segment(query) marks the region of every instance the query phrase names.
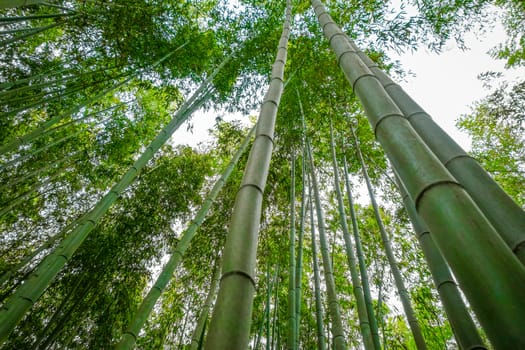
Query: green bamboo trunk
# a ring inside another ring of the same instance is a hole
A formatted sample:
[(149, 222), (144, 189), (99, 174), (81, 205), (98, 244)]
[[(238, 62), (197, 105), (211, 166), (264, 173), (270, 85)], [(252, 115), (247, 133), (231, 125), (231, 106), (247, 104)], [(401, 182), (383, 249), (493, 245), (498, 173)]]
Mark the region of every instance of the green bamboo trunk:
[(313, 210), (313, 206), (311, 198), (312, 196), (310, 187), (309, 193), (310, 192), (309, 198), (310, 204), (310, 223), (311, 233), (312, 257), (314, 280), (315, 306), (316, 304), (316, 322), (317, 340), (318, 350), (326, 350), (326, 336), (324, 330), (323, 313), (320, 286), (320, 276), (318, 263), (317, 256), (317, 246), (315, 232), (314, 215)]
[(0, 343), (4, 341), (29, 309), (40, 297), (61, 269), (70, 259), (99, 221), (121, 194), (133, 181), (140, 171), (160, 148), (187, 118), (209, 98), (209, 85), (214, 77), (226, 62), (225, 60), (210, 76), (195, 93), (179, 110), (174, 117), (152, 142), (124, 175), (96, 205), (87, 215), (83, 221), (67, 236), (55, 250), (44, 259), (25, 282), (8, 300), (0, 311)]
[(406, 288), (400, 271), (387, 233), (383, 223), (375, 197), (374, 192), (360, 148), (359, 142), (353, 130), (351, 129), (355, 144), (355, 149), (360, 162), (363, 174), (374, 213), (389, 265), (394, 278), (396, 287), (398, 291), (403, 307), (406, 316), (418, 350), (426, 350), (427, 348), (416, 316), (410, 301), (410, 296)]
[(398, 173), (410, 196), (414, 200), (417, 211), (434, 235), (435, 241), (453, 271), (490, 340), (497, 349), (525, 348), (525, 333), (522, 328), (525, 323), (525, 270), (523, 266), (463, 188), (447, 170), (427, 146), (389, 96), (375, 75), (369, 70), (349, 43), (347, 37), (333, 21), (319, 0), (313, 0), (312, 5), (326, 37), (335, 53), (340, 66), (362, 103), (377, 140), (381, 143), (392, 165)]
[[(454, 177), (465, 189), (492, 225), (522, 263), (525, 264), (525, 212), (493, 179), (479, 164), (476, 160), (469, 155), (442, 129), (430, 117), (401, 87), (394, 82), (365, 54), (359, 51), (359, 56), (381, 83), (388, 94), (403, 113), (414, 129), (441, 162)], [(358, 49), (353, 44), (354, 49)]]
[(222, 268), (221, 282), (217, 299), (213, 312), (205, 345), (205, 349), (244, 349), (248, 347), (254, 294), (256, 285), (254, 276), (255, 270), (258, 235), (262, 205), (263, 194), (266, 183), (273, 146), (273, 139), (276, 115), (283, 88), (283, 79), (291, 21), (291, 1), (287, 0), (287, 4), (283, 31), (279, 42), (277, 55), (272, 70), (271, 79), (269, 87), (262, 104), (256, 131), (256, 137), (247, 162), (241, 186), (237, 194), (234, 207), (228, 235), (226, 239)]
[(133, 317), (116, 348), (120, 350), (133, 348), (139, 333), (150, 314), (154, 306), (171, 279), (174, 272), (181, 260), (190, 244), (198, 229), (204, 220), (213, 203), (225, 184), (240, 158), (247, 148), (255, 130), (255, 126), (248, 134), (242, 143), (230, 162), (214, 185), (195, 217), (191, 222), (187, 229), (183, 232), (175, 250), (166, 264), (163, 268), (156, 281), (144, 299)]
[(295, 273), (296, 269), (295, 262), (295, 155), (292, 155), (291, 167), (290, 204), (290, 225), (289, 248), (289, 274), (288, 297), (288, 334), (286, 343), (288, 349), (292, 350), (296, 349), (296, 339), (297, 333), (296, 326), (296, 278)]
[(371, 331), (375, 350), (380, 350), (381, 346), (376, 316), (375, 314), (370, 290), (368, 274), (366, 268), (362, 245), (353, 200), (348, 172), (348, 168), (346, 159), (343, 155), (343, 166), (345, 181), (345, 186), (349, 204), (350, 214), (355, 245), (361, 280), (369, 324)]
[(323, 262), (323, 267), (327, 292), (327, 300), (332, 328), (332, 344), (334, 349), (338, 350), (347, 348), (347, 346), (341, 319), (340, 308), (336, 292), (332, 265), (328, 249), (328, 245), (326, 239), (324, 215), (323, 215), (317, 181), (315, 174), (315, 168), (310, 145), (308, 140), (306, 140), (307, 152), (308, 152), (310, 169), (310, 178), (313, 189), (315, 203), (317, 216), (319, 235), (320, 245)]
[(484, 345), (475, 325), (463, 300), (457, 285), (444, 259), (433, 241), (431, 233), (419, 217), (413, 203), (408, 194), (397, 178), (396, 180), (399, 190), (403, 198), (404, 205), (412, 223), (417, 238), (419, 242), (425, 257), (441, 300), (457, 342), (461, 349), (482, 350), (487, 349)]
[(206, 323), (208, 319), (209, 311), (216, 294), (217, 289), (220, 276), (220, 262), (218, 261), (215, 266), (212, 276), (211, 284), (204, 304), (202, 308), (194, 331), (192, 336), (191, 343), (189, 347), (190, 350), (195, 350), (199, 349), (203, 336)]
[(338, 203), (339, 217), (345, 243), (345, 247), (351, 276), (353, 293), (356, 301), (358, 317), (359, 321), (361, 334), (363, 338), (363, 344), (366, 350), (371, 350), (375, 349), (370, 328), (367, 310), (358, 270), (357, 260), (355, 256), (353, 244), (349, 232), (341, 188), (339, 177), (338, 167), (335, 148), (332, 121), (330, 121), (330, 141), (334, 174), (334, 184)]

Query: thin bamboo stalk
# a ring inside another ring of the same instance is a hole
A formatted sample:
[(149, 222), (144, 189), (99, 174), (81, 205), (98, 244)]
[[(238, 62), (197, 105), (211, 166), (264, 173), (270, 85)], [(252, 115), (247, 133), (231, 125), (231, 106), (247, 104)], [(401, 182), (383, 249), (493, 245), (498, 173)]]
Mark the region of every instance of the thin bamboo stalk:
[(318, 263), (317, 256), (317, 246), (315, 232), (314, 215), (313, 210), (311, 185), (310, 184), (309, 195), (310, 217), (311, 238), (312, 252), (312, 257), (314, 280), (315, 306), (316, 304), (316, 322), (317, 340), (317, 344), (318, 350), (326, 350), (326, 336), (324, 330), (322, 302), (321, 299), (320, 276)]
[(335, 53), (342, 69), (362, 103), (377, 140), (381, 143), (389, 160), (398, 173), (410, 196), (414, 200), (418, 213), (434, 234), (435, 241), (452, 269), (485, 331), (495, 348), (502, 349), (525, 347), (525, 335), (521, 325), (525, 324), (525, 269), (521, 263), (463, 188), (426, 145), (387, 93), (377, 78), (361, 60), (349, 43), (347, 37), (333, 21), (319, 0), (312, 0), (312, 5), (326, 37)]
[(354, 141), (355, 150), (361, 165), (362, 171), (365, 181), (376, 221), (383, 244), (387, 258), (402, 304), (406, 316), (418, 350), (426, 350), (427, 347), (416, 316), (410, 301), (410, 296), (406, 288), (400, 271), (387, 233), (382, 220), (368, 173), (366, 165), (364, 161), (359, 143), (359, 141), (352, 128), (350, 127)]
[(230, 162), (214, 185), (195, 217), (191, 222), (187, 229), (183, 232), (175, 250), (173, 252), (170, 258), (163, 268), (156, 281), (133, 316), (116, 349), (129, 349), (133, 348), (139, 333), (160, 296), (167, 286), (176, 268), (182, 259), (198, 229), (206, 217), (209, 210), (231, 174), (240, 158), (247, 148), (255, 130), (255, 126), (250, 131), (242, 143)]
[(332, 122), (330, 119), (330, 142), (332, 157), (334, 176), (334, 182), (338, 205), (340, 223), (343, 233), (347, 258), (351, 276), (353, 293), (356, 301), (359, 323), (364, 347), (371, 350), (375, 348), (370, 327), (365, 301), (358, 270), (357, 260), (355, 256), (353, 244), (349, 232), (341, 188), (336, 153)]
[(321, 205), (318, 185), (315, 173), (315, 168), (311, 149), (308, 138), (306, 140), (306, 145), (309, 159), (310, 179), (311, 180), (316, 208), (320, 245), (323, 262), (323, 268), (325, 279), (327, 294), (327, 299), (332, 331), (332, 345), (335, 350), (346, 349), (347, 346), (341, 319), (340, 308), (336, 291), (332, 265), (329, 253), (325, 230), (325, 223)]
[(288, 334), (286, 344), (287, 349), (293, 350), (296, 349), (296, 338), (297, 334), (296, 315), (296, 278), (295, 274), (296, 270), (295, 261), (295, 163), (296, 165), (295, 156), (292, 154), (291, 166), (290, 202), (290, 225), (289, 248), (289, 274), (288, 297)]
[(53, 253), (46, 257), (29, 278), (11, 297), (0, 311), (0, 342), (4, 341), (29, 309), (40, 297), (58, 273), (87, 237), (101, 218), (129, 185), (136, 177), (140, 171), (160, 148), (189, 116), (204, 103), (208, 100), (211, 81), (230, 58), (228, 58), (218, 67), (193, 95), (179, 110), (171, 121), (165, 126), (128, 171), (124, 175), (97, 204), (88, 214), (86, 219), (66, 237)]

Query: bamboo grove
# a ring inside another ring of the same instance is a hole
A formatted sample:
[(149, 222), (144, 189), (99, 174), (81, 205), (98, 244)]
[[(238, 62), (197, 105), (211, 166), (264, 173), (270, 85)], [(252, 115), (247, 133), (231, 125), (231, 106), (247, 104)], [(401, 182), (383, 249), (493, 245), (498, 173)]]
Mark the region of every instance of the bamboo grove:
[[(154, 0), (20, 1), (0, 0), (0, 229), (0, 345), (6, 349), (397, 349), (525, 349), (525, 225), (523, 172), (518, 162), (500, 186), (494, 179), (494, 172), (481, 166), (495, 162), (466, 153), (395, 81), (404, 77), (401, 65), (390, 60), (387, 52), (412, 50), (421, 45), (437, 51), (452, 37), (461, 45), (464, 30), (482, 30), (493, 2), (468, 0), (450, 6), (413, 0), (401, 0), (399, 7), (380, 1), (230, 1), (214, 0), (160, 1)], [(505, 11), (509, 39), (497, 54), (512, 66), (525, 62), (512, 30), (521, 29), (519, 19), (525, 9), (520, 1), (497, 2)], [(209, 140), (192, 147), (180, 143), (182, 129), (192, 130), (205, 115), (214, 115)], [(518, 136), (504, 146), (520, 156), (523, 152)], [(476, 118), (503, 99), (496, 98), (478, 106)], [(511, 94), (514, 107), (525, 99), (518, 85)], [(475, 135), (477, 126), (467, 115), (460, 124)], [(516, 109), (515, 128), (521, 129), (525, 120)], [(244, 116), (242, 122), (229, 120), (232, 114)]]

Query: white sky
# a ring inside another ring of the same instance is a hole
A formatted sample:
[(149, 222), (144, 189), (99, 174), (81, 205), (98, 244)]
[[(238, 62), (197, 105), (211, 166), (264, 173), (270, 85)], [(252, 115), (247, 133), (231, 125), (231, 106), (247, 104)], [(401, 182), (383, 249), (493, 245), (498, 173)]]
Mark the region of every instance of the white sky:
[[(407, 76), (406, 81), (398, 82), (433, 118), (444, 129), (462, 146), (467, 150), (471, 147), (468, 136), (458, 131), (454, 122), (463, 114), (469, 113), (474, 102), (484, 97), (489, 93), (477, 78), (480, 73), (491, 71), (504, 72), (505, 80), (515, 80), (525, 78), (525, 69), (517, 70), (505, 70), (503, 61), (494, 59), (489, 56), (488, 51), (505, 40), (505, 34), (501, 26), (496, 26), (494, 30), (479, 38), (470, 33), (465, 36), (465, 43), (469, 50), (463, 51), (450, 41), (440, 54), (430, 53), (423, 47), (414, 53), (406, 53), (401, 55), (390, 53), (391, 58), (399, 60), (405, 70), (415, 74), (415, 76)], [(192, 119), (193, 131), (189, 133), (183, 125), (173, 138), (174, 144), (183, 143), (195, 146), (200, 142), (209, 138), (207, 130), (214, 125), (217, 113), (211, 112), (203, 113), (198, 111)], [(230, 115), (226, 114), (224, 120), (241, 119), (247, 120), (240, 115)]]

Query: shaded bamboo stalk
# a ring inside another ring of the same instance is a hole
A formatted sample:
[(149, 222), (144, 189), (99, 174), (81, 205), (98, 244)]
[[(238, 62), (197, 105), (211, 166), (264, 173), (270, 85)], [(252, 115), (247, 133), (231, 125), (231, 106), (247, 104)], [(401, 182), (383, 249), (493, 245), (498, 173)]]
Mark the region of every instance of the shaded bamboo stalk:
[(190, 99), (183, 104), (174, 117), (161, 131), (118, 182), (104, 196), (87, 215), (84, 221), (70, 233), (53, 252), (46, 257), (25, 282), (8, 300), (0, 311), (0, 343), (5, 341), (16, 325), (30, 308), (40, 297), (61, 269), (70, 259), (99, 221), (121, 194), (134, 180), (140, 171), (187, 118), (209, 98), (212, 80), (229, 59), (228, 58), (205, 80)]
[(345, 155), (343, 158), (343, 166), (345, 181), (345, 186), (347, 195), (350, 214), (357, 258), (361, 277), (361, 280), (368, 318), (375, 350), (381, 350), (381, 345), (379, 337), (378, 327), (376, 315), (374, 311), (373, 303), (370, 290), (369, 281), (360, 235), (359, 229), (357, 221), (357, 217), (355, 212), (353, 199), (348, 171), (348, 168)]
[(359, 276), (357, 260), (355, 256), (353, 244), (349, 232), (341, 188), (336, 153), (332, 122), (330, 119), (330, 142), (332, 157), (334, 176), (334, 183), (338, 205), (340, 225), (342, 229), (348, 263), (350, 271), (353, 292), (356, 302), (361, 334), (363, 339), (363, 344), (366, 350), (373, 350), (375, 348), (370, 327), (366, 304)]
[(319, 0), (312, 0), (312, 7), (346, 77), (363, 106), (376, 138), (382, 145), (386, 154), (414, 202), (418, 212), (433, 233), (437, 245), (452, 269), (485, 331), (495, 348), (502, 349), (525, 347), (525, 334), (522, 327), (525, 322), (525, 270), (523, 266), (467, 193), (426, 145), (385, 90), (379, 80), (361, 60), (346, 36), (334, 22)]
[(357, 49), (354, 43), (350, 42), (362, 60), (379, 80), (388, 94), (403, 113), (414, 129), (445, 167), (464, 188), (496, 230), (522, 263), (525, 264), (525, 212), (494, 180), (490, 175), (437, 124), (431, 119), (430, 115), (411, 98), (407, 93), (386, 74), (365, 54)]
[(292, 154), (291, 166), (290, 197), (290, 224), (289, 247), (289, 274), (288, 297), (288, 334), (286, 344), (287, 349), (292, 350), (296, 349), (297, 324), (296, 315), (296, 278), (295, 274), (296, 270), (295, 261), (295, 163), (295, 155)]
[(444, 259), (432, 239), (432, 235), (424, 223), (417, 214), (414, 204), (410, 198), (406, 191), (397, 178), (396, 179), (397, 186), (403, 199), (404, 205), (414, 228), (415, 234), (421, 247), (433, 278), (436, 287), (457, 342), (461, 349), (470, 350), (483, 350), (487, 349), (484, 345), (476, 326), (470, 315), (469, 311), (462, 298), (457, 285)]
[(255, 289), (255, 270), (258, 236), (263, 197), (272, 153), (275, 123), (278, 108), (283, 89), (283, 79), (291, 21), (291, 1), (287, 0), (284, 24), (271, 76), (270, 84), (261, 107), (256, 130), (256, 137), (249, 156), (240, 188), (237, 193), (229, 230), (226, 240), (222, 268), (222, 276), (218, 296), (213, 312), (205, 345), (205, 349), (244, 349), (248, 347), (252, 314), (253, 300)]
[(202, 341), (206, 323), (208, 319), (209, 311), (216, 294), (220, 276), (220, 259), (215, 264), (210, 286), (205, 302), (202, 308), (194, 331), (192, 336), (191, 343), (189, 347), (190, 350), (195, 350), (199, 349)]
[(163, 268), (156, 281), (133, 316), (116, 349), (129, 349), (133, 348), (139, 333), (150, 314), (154, 306), (171, 279), (174, 272), (181, 260), (190, 244), (198, 229), (204, 220), (213, 203), (225, 184), (240, 158), (247, 148), (255, 130), (255, 126), (250, 131), (242, 143), (230, 162), (221, 175), (204, 201), (200, 209), (188, 227), (182, 234), (176, 248), (173, 252), (170, 258)]
[(310, 178), (313, 190), (314, 198), (316, 209), (319, 234), (320, 246), (323, 262), (323, 268), (325, 279), (327, 294), (327, 301), (331, 324), (332, 336), (332, 345), (335, 350), (346, 349), (347, 346), (341, 319), (340, 308), (336, 292), (332, 266), (326, 237), (324, 216), (322, 210), (318, 186), (315, 172), (315, 168), (309, 140), (306, 138), (306, 144), (309, 161), (309, 170)]
[(312, 259), (314, 279), (314, 291), (315, 295), (316, 315), (316, 321), (317, 343), (318, 350), (326, 350), (326, 336), (324, 330), (324, 324), (323, 309), (321, 297), (320, 278), (319, 267), (317, 257), (317, 247), (315, 231), (314, 216), (313, 210), (311, 185), (310, 184), (309, 195), (310, 217), (311, 238), (312, 252)]
[(403, 307), (406, 316), (418, 350), (425, 350), (427, 349), (425, 341), (423, 336), (416, 316), (410, 301), (410, 296), (406, 288), (400, 271), (387, 233), (382, 220), (368, 173), (366, 165), (363, 158), (358, 140), (352, 128), (350, 127), (354, 141), (355, 150), (362, 168), (362, 172), (364, 177), (374, 214), (389, 264)]

